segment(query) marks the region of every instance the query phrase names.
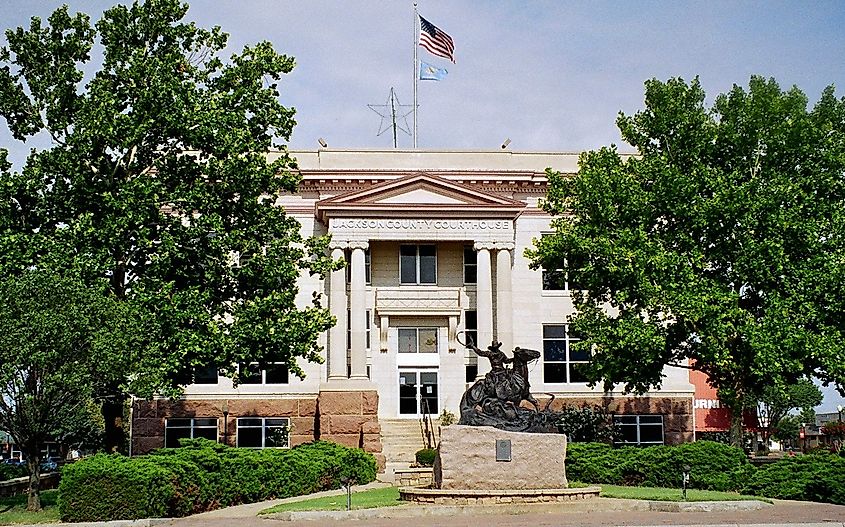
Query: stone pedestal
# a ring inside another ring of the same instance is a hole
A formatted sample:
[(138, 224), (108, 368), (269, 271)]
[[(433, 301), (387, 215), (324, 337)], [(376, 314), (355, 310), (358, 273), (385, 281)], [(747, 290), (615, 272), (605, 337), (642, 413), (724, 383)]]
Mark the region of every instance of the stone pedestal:
[[(505, 490), (510, 489), (555, 489), (568, 487), (564, 466), (567, 440), (564, 434), (550, 434), (511, 432), (489, 427), (451, 425), (442, 428), (440, 444), (434, 466), (435, 487), (441, 489)], [(510, 461), (497, 461), (497, 441), (510, 441)]]

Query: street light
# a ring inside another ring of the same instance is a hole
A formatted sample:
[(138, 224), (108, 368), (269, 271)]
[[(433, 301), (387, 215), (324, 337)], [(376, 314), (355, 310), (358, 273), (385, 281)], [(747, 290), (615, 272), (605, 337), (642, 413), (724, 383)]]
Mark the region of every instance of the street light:
[(838, 420), (841, 424), (842, 421), (842, 418), (843, 404), (842, 406), (841, 404), (837, 406), (838, 416)]
[(683, 500), (686, 501), (687, 499), (687, 488), (689, 481), (691, 466), (686, 463), (683, 467), (683, 481), (682, 479), (683, 487)]

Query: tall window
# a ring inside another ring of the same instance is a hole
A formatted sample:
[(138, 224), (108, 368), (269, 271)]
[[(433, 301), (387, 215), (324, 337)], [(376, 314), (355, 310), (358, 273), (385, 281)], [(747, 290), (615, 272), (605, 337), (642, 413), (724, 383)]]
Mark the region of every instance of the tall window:
[(479, 345), (477, 331), (477, 311), (473, 310), (468, 310), (464, 312), (465, 334), (467, 344), (472, 343), (477, 346)]
[(435, 284), (437, 280), (437, 268), (436, 245), (400, 245), (400, 284)]
[(237, 418), (237, 446), (244, 448), (289, 448), (289, 438), (290, 422), (289, 418), (261, 418), (249, 417), (249, 418)]
[(471, 245), (464, 246), (463, 266), (464, 276), (464, 284), (477, 284), (477, 253)]
[(619, 434), (614, 443), (622, 445), (659, 445), (664, 443), (663, 419), (663, 415), (617, 415), (612, 418), (619, 432)]
[[(371, 256), (370, 249), (368, 248), (364, 251), (365, 257), (365, 280), (366, 284), (371, 284)], [(346, 250), (344, 253), (347, 265), (346, 266), (346, 280), (347, 284), (351, 282), (351, 250)]]
[(218, 384), (218, 369), (214, 366), (207, 367), (194, 367), (194, 378), (193, 380), (194, 384)]
[(580, 260), (575, 260), (571, 258), (565, 258), (565, 268), (550, 270), (543, 269), (542, 274), (542, 286), (543, 290), (578, 290), (583, 289), (581, 283), (577, 278), (574, 273), (568, 271), (569, 267), (577, 269), (582, 267)]
[(437, 328), (398, 328), (399, 348), (399, 353), (437, 353)]
[(179, 439), (186, 438), (205, 438), (217, 442), (218, 440), (218, 418), (172, 418), (165, 421), (165, 446), (169, 448), (175, 448), (180, 446)]
[(251, 385), (258, 384), (263, 384), (267, 385), (276, 384), (289, 384), (289, 373), (287, 365), (282, 363), (274, 363), (268, 364), (262, 369), (258, 363), (242, 364), (239, 365), (240, 379), (240, 384), (247, 384)]
[(573, 344), (579, 341), (580, 337), (574, 333), (570, 325), (564, 324), (560, 325), (543, 325), (543, 334), (544, 383), (582, 383), (587, 381), (585, 371), (590, 359), (588, 351), (577, 351), (573, 348)]

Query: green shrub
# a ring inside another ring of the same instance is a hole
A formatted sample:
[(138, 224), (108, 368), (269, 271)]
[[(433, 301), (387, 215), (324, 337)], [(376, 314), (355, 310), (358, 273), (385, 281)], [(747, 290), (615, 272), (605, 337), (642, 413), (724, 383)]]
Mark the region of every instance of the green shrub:
[(779, 499), (818, 501), (845, 505), (845, 459), (836, 455), (819, 453), (786, 458), (757, 470), (742, 490), (746, 493)]
[(63, 521), (95, 521), (152, 517), (177, 517), (225, 506), (293, 496), (339, 487), (343, 481), (351, 480), (359, 485), (375, 480), (376, 464), (372, 454), (327, 442), (315, 442), (283, 450), (272, 449), (258, 450), (232, 448), (206, 440), (184, 440), (182, 448), (158, 450), (147, 456), (132, 458), (116, 455), (99, 455), (77, 462), (65, 469), (59, 491), (59, 510)]
[(420, 450), (415, 453), (415, 459), (418, 466), (427, 467), (433, 466), (437, 451), (434, 449), (425, 448)]
[(99, 454), (64, 467), (59, 489), (58, 505), (62, 520), (66, 522), (130, 519), (168, 516), (168, 507), (176, 498), (176, 490), (173, 482), (174, 476), (172, 472), (146, 458), (128, 458), (121, 455)]
[(29, 475), (26, 466), (22, 465), (15, 465), (3, 463), (0, 463), (0, 481), (4, 481), (17, 478), (23, 477)]
[(569, 479), (582, 482), (637, 486), (678, 487), (682, 485), (682, 466), (690, 465), (690, 488), (725, 491), (739, 488), (747, 481), (750, 464), (741, 450), (723, 444), (706, 441), (700, 441), (676, 446), (628, 447), (614, 448), (602, 443), (569, 443), (567, 451), (567, 475)]

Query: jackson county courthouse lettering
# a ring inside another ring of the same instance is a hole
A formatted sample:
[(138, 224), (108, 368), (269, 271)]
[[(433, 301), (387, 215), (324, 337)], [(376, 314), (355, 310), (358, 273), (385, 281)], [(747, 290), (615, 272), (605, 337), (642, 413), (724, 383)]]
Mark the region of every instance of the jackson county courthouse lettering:
[[(624, 442), (645, 445), (683, 442), (694, 438), (693, 387), (686, 369), (667, 367), (662, 391), (634, 397), (587, 388), (582, 371), (591, 358), (570, 347), (580, 338), (566, 323), (573, 310), (570, 294), (579, 284), (550, 279), (547, 271), (530, 269), (524, 253), (534, 239), (550, 231), (551, 218), (537, 206), (547, 190), (546, 167), (574, 175), (578, 156), (574, 153), (424, 151), (322, 150), (294, 152), (303, 180), (298, 194), (278, 196), (277, 203), (301, 223), (304, 235), (331, 234), (331, 255), (349, 264), (324, 279), (301, 276), (298, 303), (309, 306), (313, 293), (321, 294), (338, 323), (321, 338), (326, 360), (324, 364), (301, 363), (306, 379), (297, 379), (282, 365), (258, 369), (257, 365), (243, 364), (249, 376), (237, 387), (213, 370), (196, 370), (195, 381), (178, 401), (159, 399), (133, 403), (132, 452), (141, 453), (157, 447), (177, 445), (181, 437), (203, 437), (247, 448), (285, 447), (319, 438), (367, 449), (382, 462), (410, 462), (421, 445), (418, 417), (425, 412), (435, 415), (446, 409), (457, 415), (463, 391), (490, 366), (460, 344), (465, 334), (484, 347), (496, 338), (508, 352), (516, 346), (542, 351), (539, 360), (528, 367), (533, 394), (554, 394), (553, 410), (565, 404), (598, 404), (614, 415)], [(279, 428), (291, 429), (288, 444), (279, 444)]]

